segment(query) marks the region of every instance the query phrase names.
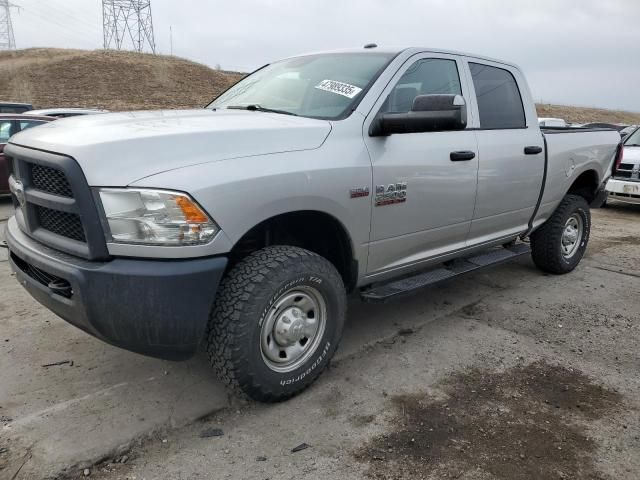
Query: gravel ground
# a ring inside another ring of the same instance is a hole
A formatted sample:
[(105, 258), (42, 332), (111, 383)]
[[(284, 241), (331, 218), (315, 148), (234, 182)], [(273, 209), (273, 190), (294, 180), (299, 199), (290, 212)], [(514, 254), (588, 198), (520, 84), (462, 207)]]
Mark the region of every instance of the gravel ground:
[[(593, 230), (587, 255), (577, 270), (565, 277), (540, 274), (528, 257), (424, 290), (416, 296), (379, 307), (350, 303), (349, 321), (361, 326), (350, 329), (338, 359), (310, 390), (283, 404), (265, 405), (231, 399), (231, 406), (181, 428), (163, 427), (141, 437), (130, 448), (85, 471), (91, 478), (106, 479), (327, 479), (500, 479), (640, 479), (640, 381), (637, 376), (640, 365), (640, 208), (618, 204), (606, 209), (593, 211)], [(112, 411), (97, 404), (71, 419), (78, 425), (91, 424), (95, 434), (91, 440), (100, 446), (100, 424), (123, 421)], [(395, 328), (396, 333), (372, 342), (364, 322), (369, 315), (376, 329)], [(121, 367), (105, 346), (100, 368)], [(21, 310), (33, 316), (41, 307), (22, 298)], [(78, 335), (74, 352), (97, 347)], [(84, 467), (72, 469), (59, 478), (85, 478)], [(28, 463), (15, 479), (40, 477), (24, 473), (38, 470)], [(144, 410), (148, 398), (136, 396), (131, 408)], [(51, 332), (60, 335), (70, 332), (62, 322)], [(24, 383), (29, 370), (7, 378)], [(58, 373), (55, 382), (64, 382), (70, 374)], [(0, 479), (4, 457), (13, 453), (0, 451)], [(51, 421), (53, 414), (30, 423)], [(148, 404), (145, 409), (162, 409), (162, 405)], [(31, 398), (18, 391), (22, 403)], [(135, 371), (121, 374), (135, 379)]]
[[(468, 277), (471, 281), (491, 286), (492, 293), (422, 327), (399, 331), (397, 335), (334, 363), (313, 388), (287, 403), (272, 405), (242, 403), (181, 429), (160, 433), (129, 451), (123, 464), (118, 457), (91, 470), (91, 479), (195, 479), (199, 478), (290, 479), (297, 478), (386, 479), (635, 479), (640, 478), (640, 382), (637, 375), (640, 364), (640, 208), (617, 204), (594, 212), (594, 230), (587, 256), (576, 272), (562, 277), (540, 274), (528, 258)], [(423, 296), (438, 296), (446, 284), (423, 291)], [(402, 311), (402, 299), (395, 304)]]

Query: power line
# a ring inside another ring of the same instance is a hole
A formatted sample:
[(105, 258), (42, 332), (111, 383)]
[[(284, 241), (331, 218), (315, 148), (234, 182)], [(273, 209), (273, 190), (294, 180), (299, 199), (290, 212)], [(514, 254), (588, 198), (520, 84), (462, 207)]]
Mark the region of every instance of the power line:
[(147, 46), (155, 55), (156, 49), (150, 0), (102, 0), (103, 12), (103, 45), (105, 49), (114, 48), (121, 50), (129, 44), (136, 52), (142, 52)]
[(0, 0), (0, 50), (12, 50), (16, 49), (15, 37), (13, 27), (10, 8), (15, 5), (10, 4), (8, 0)]
[(50, 0), (46, 2), (39, 0), (21, 0), (22, 5), (21, 9), (27, 14), (27, 18), (20, 22), (22, 29), (31, 31), (41, 28), (39, 24), (56, 27), (56, 37), (67, 39), (74, 43), (80, 41), (94, 43), (101, 37), (101, 28), (97, 25), (100, 20), (99, 10), (94, 3), (89, 9), (71, 8), (66, 8), (61, 0)]

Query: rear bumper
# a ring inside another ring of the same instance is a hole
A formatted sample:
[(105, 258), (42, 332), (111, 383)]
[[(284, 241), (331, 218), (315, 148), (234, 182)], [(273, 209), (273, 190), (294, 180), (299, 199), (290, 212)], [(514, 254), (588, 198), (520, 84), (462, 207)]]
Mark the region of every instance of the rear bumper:
[[(87, 261), (49, 248), (25, 235), (18, 227), (15, 217), (8, 221), (6, 239), (10, 252), (10, 264), (18, 280), (36, 300), (65, 320), (88, 333), (108, 343), (137, 353), (165, 359), (178, 360), (189, 358), (195, 353), (204, 334), (216, 291), (227, 264), (227, 259), (222, 257), (169, 261), (143, 260), (116, 258), (107, 262)], [(62, 284), (66, 289), (53, 288)]]
[(636, 180), (628, 180), (610, 179), (607, 184), (606, 191), (608, 192), (609, 198), (628, 203), (636, 204), (640, 204), (640, 181)]

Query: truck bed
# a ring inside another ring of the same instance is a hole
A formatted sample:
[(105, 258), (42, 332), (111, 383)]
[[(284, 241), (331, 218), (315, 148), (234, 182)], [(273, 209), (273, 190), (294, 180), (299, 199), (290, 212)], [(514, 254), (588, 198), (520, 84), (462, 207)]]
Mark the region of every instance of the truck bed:
[(545, 221), (555, 209), (569, 188), (580, 175), (592, 169), (597, 175), (596, 182), (600, 185), (610, 176), (615, 158), (616, 149), (621, 140), (618, 132), (614, 129), (600, 128), (565, 127), (546, 127), (541, 129), (545, 144), (545, 167), (543, 187), (537, 211), (531, 226), (536, 227)]

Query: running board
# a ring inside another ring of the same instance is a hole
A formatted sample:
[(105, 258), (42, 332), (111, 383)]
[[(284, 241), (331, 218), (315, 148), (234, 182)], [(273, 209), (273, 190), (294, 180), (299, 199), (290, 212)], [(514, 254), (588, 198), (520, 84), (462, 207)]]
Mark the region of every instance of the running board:
[(474, 256), (458, 259), (445, 263), (441, 267), (398, 280), (383, 284), (361, 291), (361, 299), (366, 302), (385, 302), (396, 297), (413, 292), (424, 287), (470, 272), (489, 266), (496, 265), (520, 256), (530, 253), (530, 245), (523, 243), (495, 248)]

